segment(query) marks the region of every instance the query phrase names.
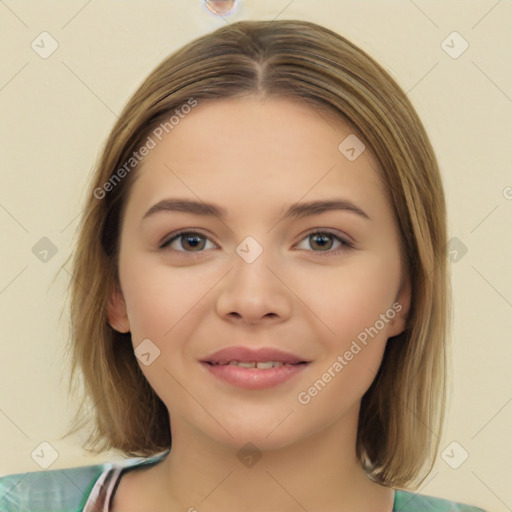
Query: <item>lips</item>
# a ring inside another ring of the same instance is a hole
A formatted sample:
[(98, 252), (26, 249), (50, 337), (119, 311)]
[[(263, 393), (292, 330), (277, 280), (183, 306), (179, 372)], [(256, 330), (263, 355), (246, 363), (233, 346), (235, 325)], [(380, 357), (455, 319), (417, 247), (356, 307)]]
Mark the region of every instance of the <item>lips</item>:
[(294, 354), (269, 347), (256, 349), (239, 346), (226, 348), (213, 353), (200, 362), (209, 374), (233, 387), (254, 391), (273, 388), (292, 380), (303, 372), (310, 362)]
[(234, 347), (230, 347), (217, 351), (203, 359), (201, 362), (213, 365), (226, 365), (233, 362), (248, 363), (256, 363), (275, 362), (287, 365), (295, 365), (303, 363), (308, 363), (309, 361), (294, 354), (277, 349), (267, 347), (263, 347), (258, 349), (239, 346)]
[(211, 354), (200, 361), (201, 364), (209, 374), (232, 386), (253, 391), (273, 388), (295, 378), (305, 370), (311, 361), (305, 359), (295, 354), (270, 347), (254, 348), (236, 346), (222, 349)]

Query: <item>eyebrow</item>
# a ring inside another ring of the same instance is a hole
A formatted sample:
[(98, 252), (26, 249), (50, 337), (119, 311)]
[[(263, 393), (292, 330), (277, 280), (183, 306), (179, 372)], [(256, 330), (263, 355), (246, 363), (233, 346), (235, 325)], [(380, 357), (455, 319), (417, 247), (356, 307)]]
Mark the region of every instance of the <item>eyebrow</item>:
[[(289, 206), (283, 215), (283, 219), (298, 218), (302, 218), (321, 214), (330, 211), (345, 211), (353, 213), (367, 220), (371, 220), (367, 213), (350, 201), (343, 199), (330, 199), (326, 200), (320, 200), (301, 203), (295, 203)], [(169, 198), (161, 201), (152, 206), (144, 215), (142, 220), (161, 212), (181, 212), (204, 216), (216, 216), (222, 220), (227, 217), (227, 210), (219, 205), (199, 201)]]

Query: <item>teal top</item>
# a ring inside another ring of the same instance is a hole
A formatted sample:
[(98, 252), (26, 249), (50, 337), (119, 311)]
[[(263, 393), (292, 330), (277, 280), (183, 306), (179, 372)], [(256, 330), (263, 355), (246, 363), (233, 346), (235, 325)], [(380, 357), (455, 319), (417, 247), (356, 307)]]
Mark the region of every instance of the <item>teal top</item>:
[[(165, 458), (169, 451), (151, 457), (131, 459), (118, 463), (107, 463), (67, 469), (40, 471), (10, 475), (0, 478), (0, 512), (108, 512), (121, 475), (127, 471), (158, 463)], [(396, 490), (393, 508), (393, 512), (486, 512), (480, 508), (434, 497), (420, 495), (408, 491)]]

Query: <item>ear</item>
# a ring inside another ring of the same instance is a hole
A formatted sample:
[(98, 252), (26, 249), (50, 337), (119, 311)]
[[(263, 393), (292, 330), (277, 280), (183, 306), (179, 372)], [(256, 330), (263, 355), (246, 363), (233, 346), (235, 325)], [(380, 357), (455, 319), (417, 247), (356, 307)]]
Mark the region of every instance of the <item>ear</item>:
[(126, 308), (126, 304), (122, 292), (118, 283), (117, 282), (113, 285), (111, 294), (107, 304), (107, 315), (109, 323), (115, 330), (122, 333), (126, 333), (130, 331), (130, 326)]
[(392, 308), (396, 314), (394, 318), (390, 321), (388, 331), (389, 337), (393, 337), (399, 335), (405, 330), (410, 309), (411, 295), (411, 287), (410, 278), (407, 276), (402, 284)]

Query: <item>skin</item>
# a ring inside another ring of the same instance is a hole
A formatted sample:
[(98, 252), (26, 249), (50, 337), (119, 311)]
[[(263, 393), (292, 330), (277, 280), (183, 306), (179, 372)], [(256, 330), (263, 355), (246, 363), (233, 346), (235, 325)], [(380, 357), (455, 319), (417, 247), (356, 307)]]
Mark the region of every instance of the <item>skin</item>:
[[(333, 119), (296, 100), (247, 97), (201, 103), (146, 156), (130, 194), (122, 222), (119, 267), (120, 288), (114, 291), (107, 311), (111, 325), (121, 332), (131, 331), (134, 348), (149, 337), (161, 353), (149, 366), (138, 363), (152, 387), (165, 403), (171, 416), (172, 449), (166, 460), (152, 468), (129, 472), (122, 479), (114, 499), (114, 511), (142, 510), (214, 512), (239, 509), (241, 502), (245, 511), (391, 511), (394, 491), (369, 480), (355, 454), (359, 402), (375, 377), (388, 339), (403, 331), (409, 305), (410, 285), (400, 261), (400, 241), (398, 228), (378, 175), (378, 163), (368, 148), (353, 162), (337, 150), (341, 141), (354, 131), (340, 119)], [(215, 378), (198, 361), (218, 349), (235, 345), (276, 347), (312, 361), (300, 374), (274, 388), (254, 391), (237, 388)], [(398, 301), (402, 308), (306, 406), (298, 402), (297, 395), (311, 387), (364, 330), (372, 325)], [(160, 212), (142, 220), (149, 207), (168, 197), (212, 202), (228, 209), (226, 220), (181, 212)], [(331, 211), (301, 219), (282, 219), (285, 208), (292, 203), (334, 198), (348, 199), (367, 214), (368, 219), (349, 211)], [(241, 258), (235, 248), (248, 236), (252, 236), (264, 250), (252, 264)], [(237, 457), (237, 452), (250, 441), (263, 456), (253, 467), (246, 467)], [(159, 244), (182, 227), (200, 235), (195, 250), (186, 237), (176, 238), (170, 247), (159, 249)], [(309, 234), (325, 229), (335, 233), (323, 240)], [(353, 248), (342, 246), (335, 236), (353, 243)]]

